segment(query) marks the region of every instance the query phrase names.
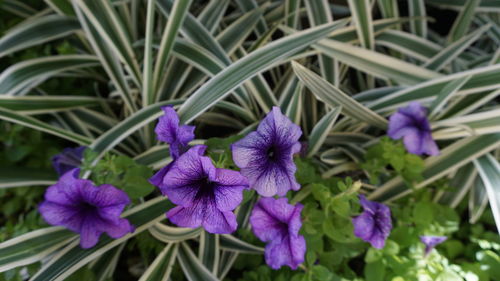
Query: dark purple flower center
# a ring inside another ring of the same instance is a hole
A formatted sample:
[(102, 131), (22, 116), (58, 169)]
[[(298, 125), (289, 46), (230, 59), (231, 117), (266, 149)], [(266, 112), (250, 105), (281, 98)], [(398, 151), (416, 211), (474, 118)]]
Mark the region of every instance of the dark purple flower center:
[(279, 160), (280, 156), (279, 158), (280, 153), (279, 149), (276, 145), (272, 145), (267, 149), (266, 154), (268, 158), (271, 162), (275, 162)]
[(81, 202), (79, 205), (79, 209), (82, 214), (87, 215), (97, 215), (98, 211), (98, 208), (94, 205), (90, 203), (86, 202)]
[(215, 195), (215, 190), (217, 186), (218, 185), (214, 182), (210, 181), (210, 180), (207, 175), (206, 177), (200, 179), (196, 181), (195, 185), (199, 186), (199, 188), (195, 197), (195, 201), (196, 199), (209, 198), (213, 198)]

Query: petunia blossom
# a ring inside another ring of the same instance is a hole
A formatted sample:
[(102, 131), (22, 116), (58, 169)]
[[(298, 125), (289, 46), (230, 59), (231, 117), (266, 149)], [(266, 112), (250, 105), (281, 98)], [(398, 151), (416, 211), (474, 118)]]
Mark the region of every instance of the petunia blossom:
[(80, 244), (82, 248), (90, 248), (96, 245), (101, 234), (106, 233), (113, 238), (119, 238), (130, 232), (134, 232), (134, 227), (127, 220), (120, 217), (124, 207), (131, 202), (126, 193), (108, 184), (101, 185), (97, 187), (89, 180), (78, 179), (79, 169), (73, 169), (64, 174), (55, 185), (49, 187), (45, 194), (45, 201), (40, 204), (39, 209), (40, 213), (47, 223), (58, 226), (63, 226), (72, 231), (80, 234)]
[(445, 236), (420, 236), (420, 238), (421, 242), (425, 244), (425, 255), (427, 256), (435, 246), (444, 242), (448, 238)]
[(360, 203), (364, 210), (362, 214), (352, 219), (354, 227), (354, 235), (369, 243), (374, 247), (380, 249), (384, 247), (385, 241), (389, 235), (392, 228), (391, 213), (390, 208), (383, 204), (367, 200), (364, 195), (359, 195)]
[(255, 189), (260, 195), (267, 197), (276, 195), (283, 196), (291, 189), (297, 191), (300, 187), (295, 177), (296, 168), (293, 158), (294, 154), (299, 152), (301, 148), (299, 140), (302, 132), (299, 126), (293, 123), (284, 115), (280, 111), (279, 107), (273, 107), (272, 111), (265, 117), (259, 125), (256, 131), (250, 133), (245, 137), (232, 145), (232, 153), (235, 164), (241, 169), (241, 173), (248, 178), (251, 188)]
[(84, 151), (88, 148), (85, 146), (82, 146), (74, 148), (66, 148), (60, 153), (56, 155), (52, 159), (52, 164), (57, 173), (61, 176), (70, 170), (75, 168), (79, 168), (82, 163), (83, 155)]
[(301, 218), (301, 212), (304, 206), (298, 203), (294, 206), (288, 203), (286, 198), (281, 198), (277, 199), (271, 198), (261, 198), (255, 205), (250, 217), (250, 223), (254, 234), (263, 242), (268, 242), (265, 248), (265, 258), (266, 262), (271, 268), (278, 269), (282, 266), (286, 265), (293, 269), (297, 268), (299, 264), (303, 263), (306, 250), (306, 243), (304, 237), (298, 234), (302, 225)]
[(403, 142), (408, 152), (419, 155), (425, 154), (430, 155), (439, 155), (439, 149), (432, 137), (430, 125), (426, 115), (427, 113), (426, 109), (417, 102), (412, 102), (406, 107), (400, 109), (390, 117), (389, 122), (388, 135), (393, 139), (399, 139), (403, 138)]
[(177, 159), (166, 174), (160, 187), (162, 193), (168, 197), (174, 204), (178, 205), (167, 212), (167, 216), (171, 222), (179, 226), (194, 228), (202, 226), (207, 232), (221, 234), (234, 232), (237, 227), (236, 217), (233, 211), (241, 202), (243, 197), (242, 190), (248, 187), (248, 180), (237, 171), (216, 168), (209, 157), (203, 156), (206, 146), (202, 145), (198, 145), (191, 148)]
[(185, 152), (189, 149), (189, 142), (194, 139), (194, 126), (180, 125), (179, 117), (174, 109), (168, 105), (162, 108), (164, 114), (160, 118), (155, 130), (158, 140), (168, 143), (171, 157), (172, 157), (173, 161), (161, 169), (150, 178), (150, 183), (158, 187), (162, 187), (164, 177), (171, 167), (174, 161), (180, 157)]

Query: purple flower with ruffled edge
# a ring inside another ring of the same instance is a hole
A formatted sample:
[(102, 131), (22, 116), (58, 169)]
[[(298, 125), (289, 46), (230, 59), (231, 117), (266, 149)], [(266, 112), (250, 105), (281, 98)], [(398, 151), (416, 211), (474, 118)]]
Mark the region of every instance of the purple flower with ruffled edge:
[(45, 197), (45, 201), (40, 204), (39, 209), (40, 213), (47, 223), (58, 226), (63, 226), (72, 231), (80, 234), (80, 244), (82, 248), (90, 248), (96, 245), (101, 234), (105, 232), (111, 237), (116, 239), (134, 231), (134, 227), (127, 220), (120, 217), (124, 207), (131, 202), (126, 193), (108, 184), (101, 185), (97, 188), (90, 180), (78, 179), (79, 169), (73, 169), (62, 176), (56, 184), (51, 186), (46, 190)]
[(203, 156), (206, 146), (202, 145), (198, 145), (191, 148), (177, 159), (166, 174), (160, 187), (162, 193), (168, 197), (174, 204), (178, 205), (167, 212), (167, 216), (171, 222), (179, 226), (194, 228), (202, 226), (207, 232), (220, 234), (231, 233), (235, 231), (237, 227), (236, 217), (233, 211), (241, 202), (243, 197), (243, 189), (248, 188), (248, 180), (237, 171), (216, 168), (209, 157)]
[(400, 109), (390, 117), (389, 124), (388, 135), (393, 139), (399, 139), (403, 138), (403, 142), (408, 152), (419, 155), (425, 154), (430, 155), (439, 155), (439, 149), (432, 137), (431, 128), (426, 115), (428, 111), (417, 102), (412, 102), (406, 107)]
[(300, 204), (293, 205), (289, 204), (286, 198), (275, 199), (273, 198), (261, 198), (255, 205), (250, 218), (250, 222), (254, 234), (263, 242), (268, 242), (265, 248), (265, 259), (267, 264), (274, 269), (279, 269), (281, 266), (286, 265), (295, 270), (299, 264), (303, 263), (306, 250), (306, 243), (304, 237), (298, 234), (302, 225), (301, 218), (301, 212), (304, 206)]
[(385, 241), (389, 235), (392, 228), (391, 212), (388, 206), (380, 203), (367, 200), (364, 195), (359, 195), (360, 203), (364, 210), (362, 214), (352, 219), (354, 227), (354, 235), (369, 243), (374, 247), (380, 249), (384, 247)]
[(88, 147), (84, 146), (73, 148), (66, 148), (60, 153), (52, 157), (52, 164), (57, 173), (61, 176), (67, 172), (75, 168), (79, 168), (82, 163), (83, 155), (84, 151)]
[(283, 196), (291, 189), (297, 191), (300, 187), (295, 178), (296, 167), (293, 161), (293, 155), (299, 152), (301, 148), (299, 140), (302, 132), (299, 126), (293, 123), (284, 115), (280, 111), (279, 107), (273, 107), (272, 111), (265, 117), (259, 125), (256, 131), (250, 133), (244, 138), (235, 143), (231, 146), (234, 163), (241, 169), (241, 173), (249, 179), (250, 187), (254, 189), (261, 195), (267, 197), (276, 195)]
[(444, 242), (448, 238), (445, 236), (420, 236), (420, 238), (421, 242), (425, 244), (425, 256), (427, 256), (435, 246)]
[(163, 179), (177, 158), (189, 149), (188, 143), (194, 139), (194, 126), (180, 125), (179, 117), (174, 109), (170, 106), (161, 107), (165, 115), (160, 117), (157, 125), (155, 131), (158, 140), (168, 143), (171, 157), (172, 157), (173, 161), (161, 169), (150, 178), (150, 183), (158, 187), (162, 187)]

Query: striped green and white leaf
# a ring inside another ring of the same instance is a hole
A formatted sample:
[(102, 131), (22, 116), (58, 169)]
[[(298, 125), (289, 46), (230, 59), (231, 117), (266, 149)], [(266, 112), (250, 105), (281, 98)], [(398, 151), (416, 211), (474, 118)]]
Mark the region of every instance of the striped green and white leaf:
[(184, 228), (168, 226), (162, 223), (158, 223), (149, 228), (149, 232), (156, 238), (161, 241), (165, 243), (173, 243), (182, 241), (192, 239), (199, 237), (203, 230), (200, 228), (190, 229), (192, 228)]
[(99, 62), (97, 57), (89, 55), (60, 55), (58, 56), (54, 56), (28, 60), (15, 64), (11, 66), (1, 73), (0, 78), (0, 94), (7, 95), (15, 95), (21, 92), (26, 92), (26, 87), (33, 88), (45, 80), (55, 75), (66, 71), (98, 66)]
[(75, 238), (75, 234), (68, 231), (60, 227), (51, 227), (33, 231), (28, 233), (6, 241), (0, 244), (0, 272), (2, 272), (21, 266), (37, 262), (43, 259), (69, 243)]
[(202, 231), (199, 237), (199, 245), (198, 258), (203, 265), (215, 276), (217, 276), (217, 271), (219, 267), (220, 252), (220, 248), (219, 235), (217, 234), (212, 234), (205, 231)]
[(180, 265), (187, 279), (191, 281), (218, 281), (219, 279), (208, 270), (203, 264), (195, 255), (190, 248), (188, 244), (181, 242), (179, 247), (179, 251), (177, 257)]
[(29, 47), (41, 44), (63, 37), (70, 35), (80, 29), (80, 25), (76, 19), (70, 17), (55, 15), (49, 15), (32, 19), (28, 19), (7, 32), (4, 36), (0, 38), (0, 58), (17, 51), (25, 49)]
[(82, 107), (91, 107), (100, 106), (105, 100), (100, 98), (80, 96), (8, 96), (0, 95), (0, 107), (25, 114), (33, 114), (52, 113), (60, 111), (64, 111)]
[(344, 23), (337, 21), (328, 24), (308, 29), (280, 39), (253, 52), (229, 66), (206, 83), (185, 101), (179, 110), (179, 114), (182, 121), (188, 123), (208, 109), (231, 92), (235, 88), (246, 80), (265, 70), (277, 62), (318, 40), (322, 38)]
[(334, 108), (324, 115), (317, 124), (313, 128), (309, 137), (308, 148), (308, 157), (311, 157), (316, 154), (324, 143), (339, 115), (342, 110), (342, 105)]
[(172, 268), (175, 262), (179, 247), (178, 244), (167, 244), (163, 250), (158, 255), (153, 262), (143, 274), (139, 280), (140, 281), (166, 281), (170, 279), (170, 275), (172, 271)]
[(336, 87), (332, 85), (319, 76), (296, 62), (292, 62), (292, 66), (296, 75), (301, 81), (318, 99), (324, 102), (331, 107), (341, 106), (344, 113), (352, 118), (359, 120), (380, 128), (386, 129), (387, 121), (382, 117), (364, 106), (353, 99)]
[(500, 165), (498, 160), (494, 158), (491, 154), (488, 154), (474, 161), (474, 164), (478, 171), (481, 179), (485, 187), (492, 213), (496, 223), (497, 229), (500, 235)]
[(246, 242), (241, 240), (237, 238), (232, 235), (227, 234), (223, 234), (221, 235), (220, 236), (220, 248), (224, 250), (229, 251), (248, 254), (263, 254), (264, 252), (264, 248), (258, 247)]
[(35, 281), (41, 280), (46, 281), (59, 280), (63, 280), (77, 270), (96, 258), (100, 256), (109, 250), (123, 243), (145, 230), (152, 225), (162, 220), (167, 209), (167, 201), (165, 197), (158, 197), (124, 212), (123, 216), (130, 221), (131, 224), (135, 226), (135, 231), (124, 236), (118, 239), (113, 239), (103, 235), (97, 245), (92, 248), (87, 250), (80, 248), (78, 240), (74, 242), (59, 253), (40, 269), (30, 280)]
[(54, 184), (56, 182), (57, 178), (53, 171), (40, 169), (12, 167), (0, 167), (0, 188), (7, 188), (29, 186), (45, 186)]

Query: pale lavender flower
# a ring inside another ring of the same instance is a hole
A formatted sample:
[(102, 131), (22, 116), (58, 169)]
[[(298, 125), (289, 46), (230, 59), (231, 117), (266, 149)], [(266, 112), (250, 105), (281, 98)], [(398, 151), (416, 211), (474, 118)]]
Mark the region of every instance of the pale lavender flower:
[(425, 255), (427, 256), (435, 246), (444, 242), (448, 238), (445, 236), (420, 236), (420, 238), (421, 242), (425, 244)]
[(127, 219), (122, 219), (120, 216), (124, 208), (130, 201), (126, 193), (108, 184), (101, 185), (97, 188), (90, 180), (78, 179), (79, 169), (74, 169), (64, 174), (55, 185), (48, 188), (45, 194), (45, 201), (39, 205), (39, 210), (42, 216), (50, 225), (63, 226), (72, 231), (80, 234), (80, 244), (82, 248), (90, 248), (96, 245), (101, 234), (105, 232), (112, 238), (119, 238), (130, 232), (134, 232), (134, 228)]
[(406, 107), (400, 109), (390, 117), (389, 124), (388, 135), (393, 139), (399, 139), (403, 138), (403, 142), (408, 152), (419, 155), (425, 154), (430, 155), (439, 155), (439, 149), (432, 137), (430, 125), (426, 115), (427, 113), (426, 109), (417, 102), (412, 102)]
[(286, 265), (293, 269), (297, 268), (299, 264), (303, 263), (306, 250), (306, 243), (304, 237), (298, 234), (302, 225), (301, 218), (301, 212), (304, 207), (300, 204), (292, 205), (288, 203), (286, 198), (275, 199), (273, 198), (261, 198), (255, 205), (250, 218), (250, 224), (255, 235), (263, 242), (268, 242), (265, 249), (265, 259), (267, 264), (274, 269), (278, 269), (282, 266)]
[(243, 197), (242, 193), (244, 189), (248, 187), (248, 180), (237, 171), (216, 168), (209, 157), (202, 156), (206, 148), (204, 145), (198, 145), (193, 147), (179, 157), (172, 165), (170, 169), (166, 174), (160, 187), (162, 193), (168, 197), (172, 202), (178, 206), (168, 211), (167, 216), (171, 222), (179, 226), (194, 228), (202, 226), (207, 232), (221, 234), (234, 232), (237, 227), (236, 217), (233, 211), (241, 202)]
[(66, 148), (60, 153), (56, 155), (52, 159), (52, 164), (57, 173), (61, 176), (70, 170), (75, 168), (79, 168), (82, 163), (83, 155), (84, 151), (88, 148), (85, 146), (82, 146), (74, 148)]
[(232, 145), (232, 153), (235, 164), (241, 169), (241, 173), (248, 178), (251, 188), (255, 189), (260, 195), (268, 197), (276, 195), (283, 196), (291, 189), (297, 191), (300, 187), (295, 178), (296, 167), (293, 161), (293, 155), (301, 150), (301, 143), (298, 141), (302, 133), (300, 127), (293, 123), (284, 115), (280, 111), (279, 107), (273, 107), (272, 111), (265, 117), (259, 125), (256, 131), (250, 133), (245, 137)]
[(354, 235), (369, 243), (374, 247), (380, 249), (384, 247), (385, 241), (389, 235), (392, 228), (391, 213), (390, 208), (383, 204), (367, 200), (364, 195), (359, 195), (360, 203), (364, 210), (362, 214), (352, 219), (354, 227)]

